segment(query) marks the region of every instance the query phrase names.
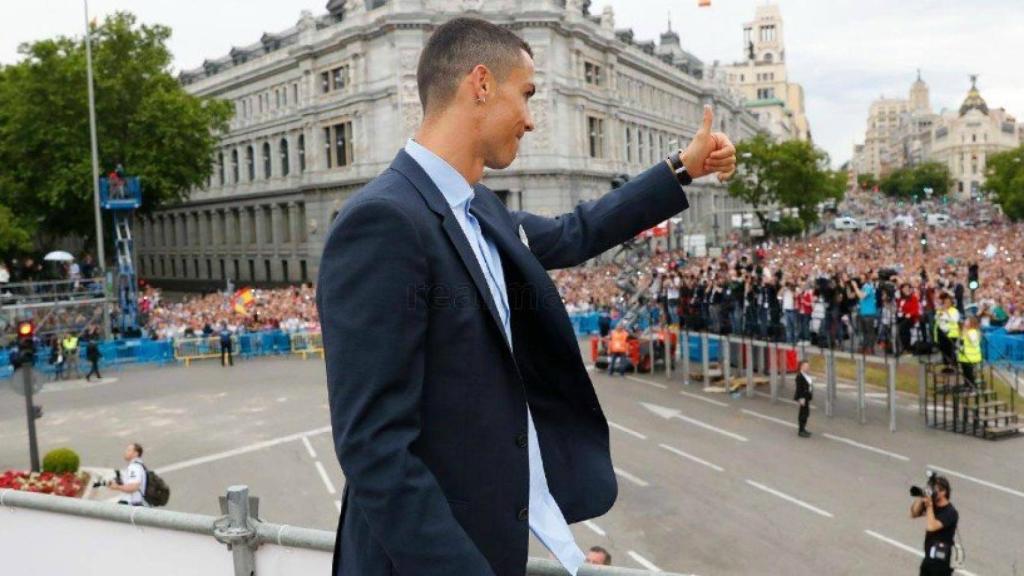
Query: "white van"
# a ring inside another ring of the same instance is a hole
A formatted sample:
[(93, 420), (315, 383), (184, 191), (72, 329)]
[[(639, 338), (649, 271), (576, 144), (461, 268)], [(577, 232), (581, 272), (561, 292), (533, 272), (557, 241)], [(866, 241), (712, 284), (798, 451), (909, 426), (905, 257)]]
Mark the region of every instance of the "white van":
[(877, 229), (879, 226), (879, 221), (874, 219), (866, 219), (863, 224), (863, 229), (869, 231)]
[(914, 228), (914, 220), (911, 216), (907, 215), (899, 215), (890, 220), (889, 226), (893, 228)]
[(929, 213), (926, 217), (926, 222), (928, 226), (947, 226), (953, 224), (953, 220), (949, 215), (940, 213)]
[(861, 228), (861, 224), (856, 219), (846, 216), (835, 218), (833, 225), (836, 230), (858, 230)]

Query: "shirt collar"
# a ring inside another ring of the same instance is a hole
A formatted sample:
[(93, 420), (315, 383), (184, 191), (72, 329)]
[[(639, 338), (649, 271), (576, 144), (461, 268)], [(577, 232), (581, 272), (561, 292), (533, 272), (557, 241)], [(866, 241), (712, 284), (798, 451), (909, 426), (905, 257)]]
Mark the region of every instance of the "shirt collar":
[(422, 168), (440, 191), (453, 211), (462, 204), (468, 204), (475, 196), (473, 189), (461, 174), (443, 159), (414, 140), (410, 138), (405, 146), (405, 150)]

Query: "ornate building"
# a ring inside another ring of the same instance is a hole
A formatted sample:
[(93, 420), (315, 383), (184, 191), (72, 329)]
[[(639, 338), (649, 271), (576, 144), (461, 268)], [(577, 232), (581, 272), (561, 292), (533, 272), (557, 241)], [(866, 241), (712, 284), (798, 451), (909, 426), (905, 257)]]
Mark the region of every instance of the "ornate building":
[(811, 132), (805, 110), (803, 89), (801, 85), (789, 81), (785, 58), (786, 54), (783, 33), (783, 22), (779, 6), (775, 4), (757, 5), (754, 20), (744, 24), (743, 35), (744, 60), (733, 64), (719, 67), (716, 62), (712, 69), (712, 76), (723, 76), (728, 85), (745, 99), (744, 106), (757, 118), (764, 129), (778, 140), (797, 139), (807, 141), (811, 140)]
[[(640, 172), (692, 137), (700, 122), (703, 103), (715, 104), (717, 127), (738, 141), (756, 132), (757, 124), (733, 95), (705, 80), (702, 62), (682, 49), (679, 35), (669, 29), (658, 42), (636, 40), (629, 29), (616, 29), (610, 7), (599, 15), (589, 14), (589, 2), (578, 0), (330, 0), (322, 17), (304, 12), (296, 25), (181, 73), (181, 81), (192, 94), (233, 101), (236, 111), (214, 160), (213, 175), (205, 188), (193, 191), (187, 203), (163, 209), (139, 222), (136, 235), (142, 276), (160, 281), (192, 286), (222, 284), (226, 279), (247, 283), (314, 281), (327, 228), (347, 198), (387, 167), (422, 119), (415, 77), (420, 50), (435, 27), (456, 15), (476, 15), (517, 31), (534, 49), (538, 94), (530, 103), (537, 129), (522, 140), (518, 159), (506, 170), (485, 172), (484, 180), (510, 207), (553, 216), (605, 193), (616, 174)], [(738, 210), (721, 185), (702, 182), (689, 188), (691, 206), (681, 221), (687, 234), (711, 233), (711, 210)]]

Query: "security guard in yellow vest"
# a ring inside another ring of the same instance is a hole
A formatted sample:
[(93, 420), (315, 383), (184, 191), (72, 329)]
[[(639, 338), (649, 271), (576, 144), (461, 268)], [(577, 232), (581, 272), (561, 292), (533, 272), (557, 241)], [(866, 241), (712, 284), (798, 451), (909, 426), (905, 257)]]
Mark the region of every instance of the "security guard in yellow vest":
[(78, 368), (79, 350), (79, 338), (73, 334), (67, 333), (63, 339), (61, 344), (63, 349), (63, 354), (65, 359), (66, 375), (70, 378), (73, 371), (76, 379), (81, 376)]
[(966, 385), (972, 388), (977, 387), (976, 380), (977, 370), (982, 362), (981, 333), (978, 326), (979, 324), (976, 317), (969, 317), (965, 323), (964, 327), (964, 331), (958, 356), (959, 361)]
[(958, 309), (953, 304), (949, 293), (943, 293), (940, 298), (940, 305), (936, 315), (935, 331), (938, 344), (945, 366), (944, 371), (950, 373), (955, 372), (957, 343), (960, 337), (959, 322), (960, 318)]

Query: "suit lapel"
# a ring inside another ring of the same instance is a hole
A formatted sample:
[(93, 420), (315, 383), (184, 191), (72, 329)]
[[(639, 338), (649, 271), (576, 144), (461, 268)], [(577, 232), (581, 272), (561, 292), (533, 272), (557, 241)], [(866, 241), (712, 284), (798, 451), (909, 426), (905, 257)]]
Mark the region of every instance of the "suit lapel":
[(484, 303), (503, 341), (507, 342), (503, 326), (489, 287), (485, 279), (483, 272), (466, 236), (454, 214), (438, 188), (418, 163), (402, 149), (393, 161), (391, 167), (405, 176), (414, 186), (423, 198), (430, 209), (442, 218), (442, 227), (471, 277), (480, 297)]

